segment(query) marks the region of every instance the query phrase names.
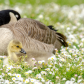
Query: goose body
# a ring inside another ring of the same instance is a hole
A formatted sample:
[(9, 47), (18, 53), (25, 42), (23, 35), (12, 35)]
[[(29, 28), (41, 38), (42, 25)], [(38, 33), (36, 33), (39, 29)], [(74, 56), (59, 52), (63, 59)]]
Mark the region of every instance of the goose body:
[(8, 44), (13, 38), (13, 32), (10, 31), (12, 30), (5, 28), (0, 28), (0, 55), (4, 54), (7, 55), (7, 48)]
[[(52, 45), (56, 47), (54, 48), (57, 48), (59, 50), (63, 44), (66, 48), (68, 46), (66, 41), (66, 37), (62, 34), (50, 29), (42, 23), (38, 21), (32, 19), (26, 18), (24, 18), (19, 20), (15, 23), (9, 24), (1, 26), (1, 27), (5, 27), (10, 29), (10, 30), (14, 32), (15, 39), (17, 36), (17, 38), (21, 38), (20, 37), (22, 38), (23, 37), (24, 38), (28, 38), (29, 37), (44, 43), (49, 44), (54, 44)], [(23, 36), (21, 37), (20, 34), (21, 34)]]
[[(66, 47), (68, 46), (67, 41), (66, 43), (66, 38), (63, 34), (59, 33), (58, 32), (53, 30), (46, 26), (42, 23), (36, 20), (31, 19), (27, 18), (23, 18), (21, 19), (16, 22), (11, 23), (0, 26), (0, 29), (3, 29), (3, 31), (5, 27), (8, 30), (10, 30), (10, 34), (13, 34), (11, 35), (13, 36), (9, 35), (11, 36), (9, 38), (18, 40), (22, 43), (23, 47), (23, 48), (26, 52), (28, 56), (29, 57), (25, 60), (30, 64), (32, 63), (32, 59), (30, 58), (34, 58), (38, 61), (39, 60), (43, 60), (47, 61), (47, 58), (53, 55), (53, 52), (56, 47), (59, 50), (60, 49), (62, 45)], [(5, 43), (8, 40), (4, 39), (3, 39)], [(0, 51), (2, 48), (0, 44), (0, 46)], [(17, 55), (21, 55), (23, 54), (19, 54)], [(6, 48), (6, 47), (7, 46), (3, 47)], [(4, 36), (3, 33), (2, 35)]]

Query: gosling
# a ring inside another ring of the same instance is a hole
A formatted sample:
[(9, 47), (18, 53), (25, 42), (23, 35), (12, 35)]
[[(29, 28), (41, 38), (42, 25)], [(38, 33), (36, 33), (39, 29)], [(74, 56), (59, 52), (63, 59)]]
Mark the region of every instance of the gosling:
[(3, 62), (4, 65), (8, 64), (9, 66), (9, 59), (11, 63), (13, 61), (15, 63), (17, 63), (19, 60), (18, 56), (17, 55), (17, 54), (22, 53), (26, 54), (25, 50), (23, 49), (22, 48), (22, 43), (16, 40), (11, 40), (13, 41), (10, 41), (7, 48), (8, 55), (9, 56), (5, 58)]

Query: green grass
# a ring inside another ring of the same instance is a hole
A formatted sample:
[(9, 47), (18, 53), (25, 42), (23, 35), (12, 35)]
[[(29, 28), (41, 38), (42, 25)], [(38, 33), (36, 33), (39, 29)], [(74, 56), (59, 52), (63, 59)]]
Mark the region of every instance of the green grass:
[[(56, 83), (65, 84), (65, 82), (69, 80), (70, 81), (73, 79), (75, 83), (78, 83), (78, 81), (82, 81), (79, 83), (84, 83), (84, 60), (84, 38), (84, 18), (82, 15), (84, 14), (80, 13), (83, 11), (84, 7), (80, 5), (84, 3), (84, 0), (52, 0), (53, 3), (51, 3), (51, 0), (19, 0), (9, 0), (9, 4), (6, 3), (5, 0), (1, 0), (0, 3), (1, 4), (0, 7), (2, 9), (0, 10), (8, 8), (6, 7), (7, 5), (9, 9), (10, 8), (15, 9), (15, 7), (19, 9), (17, 10), (22, 12), (21, 13), (22, 18), (26, 16), (28, 18), (30, 18), (38, 20), (42, 22), (46, 25), (54, 25), (55, 28), (59, 30), (57, 31), (60, 32), (67, 36), (67, 41), (69, 45), (69, 47), (67, 48), (62, 47), (60, 51), (56, 53), (55, 58), (51, 58), (51, 61), (49, 61), (49, 65), (45, 67), (37, 69), (37, 68), (35, 69), (30, 67), (26, 64), (21, 63), (21, 64), (20, 68), (14, 68), (3, 66), (3, 59), (0, 59), (0, 77), (1, 77), (2, 75), (3, 81), (8, 80), (9, 82), (13, 82), (15, 84), (16, 81), (12, 79), (13, 77), (17, 79), (21, 82), (23, 82), (23, 83), (28, 81), (28, 78), (32, 79), (36, 81), (39, 80), (39, 82), (38, 84), (42, 83), (45, 84), (45, 82), (51, 81), (52, 83), (53, 84), (58, 84)], [(20, 78), (16, 76), (18, 75), (17, 74), (21, 75), (20, 79), (22, 78), (22, 81), (17, 78)], [(33, 83), (31, 80), (32, 83), (29, 84), (34, 84), (35, 82)], [(64, 5), (67, 5), (66, 8)], [(20, 3), (22, 4), (18, 4), (18, 2)], [(78, 5), (77, 7), (74, 5)], [(1, 82), (1, 78), (0, 78), (0, 82)], [(78, 17), (81, 16), (82, 18)], [(29, 72), (27, 71), (32, 70)], [(75, 6), (76, 8), (76, 9), (74, 8)], [(11, 73), (11, 75), (8, 74)], [(39, 75), (40, 73), (41, 77)], [(65, 7), (65, 9), (63, 8)], [(64, 13), (63, 11), (64, 9)], [(71, 37), (70, 35), (71, 33)], [(59, 5), (56, 5), (57, 4)], [(56, 9), (57, 8), (59, 9)]]
[[(44, 5), (48, 3), (52, 3), (53, 2), (58, 4), (62, 6), (62, 5), (66, 5), (70, 6), (82, 4), (84, 3), (84, 0), (51, 0), (53, 1), (49, 0), (9, 0), (10, 5), (13, 6), (18, 3), (22, 4), (20, 3), (25, 4), (39, 5)], [(0, 0), (0, 5), (1, 3), (5, 4), (7, 0)]]

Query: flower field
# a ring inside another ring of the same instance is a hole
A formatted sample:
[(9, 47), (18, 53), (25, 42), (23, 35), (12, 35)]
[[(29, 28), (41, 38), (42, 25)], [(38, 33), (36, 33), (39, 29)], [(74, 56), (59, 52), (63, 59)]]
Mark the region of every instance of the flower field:
[[(61, 47), (60, 51), (56, 50), (56, 54), (48, 59), (49, 61), (48, 65), (42, 68), (32, 67), (34, 68), (27, 66), (29, 65), (25, 63), (21, 63), (21, 65), (17, 65), (16, 67), (6, 65), (5, 67), (3, 64), (3, 59), (5, 58), (4, 56), (0, 56), (0, 84), (84, 84), (84, 4), (75, 5), (71, 6), (65, 5), (61, 5), (54, 2), (48, 3), (41, 5), (42, 4), (35, 5), (28, 3), (24, 4), (18, 3), (12, 6), (10, 4), (8, 1), (8, 0), (4, 3), (7, 5), (1, 4), (0, 5), (0, 10), (7, 9), (12, 9), (17, 11), (21, 14), (22, 18), (30, 18), (35, 19), (40, 21), (46, 25), (53, 25), (55, 29), (59, 30), (57, 31), (64, 34), (67, 38), (67, 42), (69, 46), (67, 48), (65, 47)], [(39, 65), (40, 64), (46, 61), (39, 61)]]

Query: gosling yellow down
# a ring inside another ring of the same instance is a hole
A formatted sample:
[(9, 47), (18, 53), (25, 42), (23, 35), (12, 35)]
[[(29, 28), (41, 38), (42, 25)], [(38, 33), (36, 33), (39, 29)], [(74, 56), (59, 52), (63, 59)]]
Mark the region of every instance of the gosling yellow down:
[(3, 62), (4, 65), (9, 64), (9, 60), (15, 62), (13, 63), (17, 63), (19, 60), (19, 59), (17, 55), (18, 53), (22, 53), (26, 54), (26, 53), (22, 47), (22, 43), (17, 40), (13, 40), (9, 42), (7, 49), (8, 53), (8, 57), (5, 58)]

